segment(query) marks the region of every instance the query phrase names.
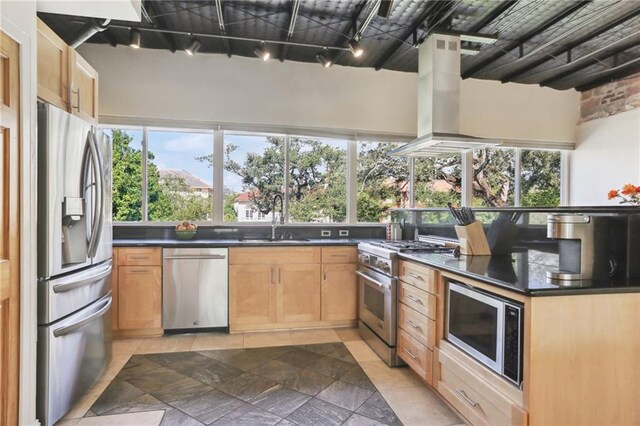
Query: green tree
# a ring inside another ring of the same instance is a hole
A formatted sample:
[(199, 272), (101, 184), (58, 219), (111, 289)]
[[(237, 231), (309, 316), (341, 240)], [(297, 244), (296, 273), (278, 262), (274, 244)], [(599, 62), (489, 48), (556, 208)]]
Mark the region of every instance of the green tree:
[(225, 222), (234, 222), (238, 220), (237, 213), (234, 208), (234, 201), (238, 194), (235, 193), (226, 188), (225, 187), (224, 201), (224, 205), (223, 203), (224, 209), (223, 214)]

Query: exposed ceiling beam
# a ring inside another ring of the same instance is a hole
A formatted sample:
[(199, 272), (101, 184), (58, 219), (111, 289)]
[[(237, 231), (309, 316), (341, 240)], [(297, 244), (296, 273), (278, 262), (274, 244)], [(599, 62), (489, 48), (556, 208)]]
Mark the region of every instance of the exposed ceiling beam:
[[(367, 9), (367, 5), (369, 4), (367, 0), (362, 0), (355, 8), (355, 12), (352, 17), (348, 27), (348, 28), (342, 33), (354, 38), (358, 31), (358, 20), (364, 20), (365, 16), (364, 14)], [(334, 63), (338, 63), (342, 57), (347, 52), (339, 52), (334, 59)], [(341, 42), (344, 37), (341, 34)]]
[[(298, 15), (301, 0), (294, 0), (291, 5), (291, 7), (289, 10), (289, 25), (285, 41), (290, 41), (293, 36), (296, 22)], [(281, 45), (279, 55), (279, 59), (282, 63), (286, 58), (288, 52), (289, 45)]]
[(606, 49), (601, 55), (589, 55), (588, 57), (578, 58), (563, 71), (543, 80), (538, 84), (541, 86), (548, 86), (566, 77), (592, 65), (603, 61), (636, 46), (640, 45), (640, 40), (638, 40), (637, 33), (633, 37), (629, 37), (631, 40), (621, 44), (612, 49)]
[(640, 15), (640, 7), (634, 11), (619, 17), (612, 21), (607, 23), (593, 32), (587, 34), (573, 41), (568, 43), (532, 62), (530, 62), (519, 68), (512, 71), (500, 79), (504, 83), (510, 81), (528, 72), (537, 67), (546, 63), (584, 43), (595, 38), (608, 31)]
[[(215, 0), (215, 5), (219, 28), (221, 35), (227, 35), (224, 20), (224, 6), (222, 0)], [(232, 52), (230, 43), (228, 39), (224, 38), (223, 43), (227, 56), (230, 57), (232, 56)]]
[(437, 3), (436, 1), (429, 1), (422, 12), (409, 28), (395, 40), (389, 48), (384, 51), (374, 66), (376, 70), (380, 70), (403, 44), (405, 40), (413, 35), (424, 23), (430, 16), (434, 9)]
[(524, 35), (502, 47), (496, 46), (496, 50), (486, 58), (474, 65), (464, 72), (462, 74), (462, 78), (467, 78), (471, 77), (476, 73), (511, 51), (521, 46), (528, 41), (564, 19), (578, 11), (587, 5), (591, 3), (592, 0), (581, 0), (576, 2), (567, 8), (561, 13), (547, 20), (540, 25), (524, 34)]
[(576, 90), (582, 92), (602, 85), (614, 81), (620, 80), (637, 73), (640, 72), (640, 57), (635, 57), (635, 58), (612, 68), (611, 69), (596, 73), (595, 76), (587, 81), (576, 86)]
[(469, 29), (469, 32), (479, 32), (512, 7), (519, 1), (517, 0), (501, 1), (497, 6)]
[[(160, 14), (154, 2), (155, 1), (147, 0), (142, 3), (142, 10), (143, 14), (147, 19), (153, 28), (162, 29), (168, 29), (166, 22), (163, 16), (153, 17)], [(175, 53), (177, 49), (177, 45), (175, 39), (172, 34), (168, 33), (162, 32), (162, 36), (168, 45), (171, 52)]]

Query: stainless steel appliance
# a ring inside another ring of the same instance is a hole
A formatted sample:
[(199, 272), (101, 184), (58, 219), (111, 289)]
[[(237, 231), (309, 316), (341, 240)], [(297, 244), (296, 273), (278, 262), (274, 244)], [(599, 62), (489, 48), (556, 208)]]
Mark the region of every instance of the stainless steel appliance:
[(163, 326), (165, 330), (213, 329), (228, 330), (228, 248), (173, 248), (163, 250)]
[(37, 415), (42, 425), (52, 425), (64, 415), (73, 405), (100, 377), (111, 357), (111, 268), (112, 246), (111, 201), (111, 143), (109, 138), (81, 119), (48, 104), (38, 103), (38, 325)]
[(359, 292), (359, 328), (361, 336), (374, 351), (390, 366), (396, 366), (404, 364), (396, 354), (397, 296), (397, 279), (399, 267), (397, 256), (398, 252), (413, 251), (434, 251), (453, 252), (442, 245), (418, 241), (404, 241), (375, 241), (358, 244), (359, 256), (358, 280)]
[(513, 383), (520, 386), (522, 382), (522, 360), (524, 307), (519, 303), (498, 297), (450, 280), (447, 284), (447, 305), (445, 327), (445, 338), (465, 352)]

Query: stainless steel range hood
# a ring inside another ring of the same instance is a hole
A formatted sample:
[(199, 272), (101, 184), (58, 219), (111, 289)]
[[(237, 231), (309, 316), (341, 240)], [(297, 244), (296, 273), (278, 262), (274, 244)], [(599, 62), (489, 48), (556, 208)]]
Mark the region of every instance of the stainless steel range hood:
[(418, 138), (391, 152), (391, 155), (413, 157), (439, 156), (459, 153), (475, 149), (501, 145), (502, 141), (497, 139), (489, 139), (460, 134), (460, 37), (455, 35), (432, 34), (419, 48), (418, 118)]

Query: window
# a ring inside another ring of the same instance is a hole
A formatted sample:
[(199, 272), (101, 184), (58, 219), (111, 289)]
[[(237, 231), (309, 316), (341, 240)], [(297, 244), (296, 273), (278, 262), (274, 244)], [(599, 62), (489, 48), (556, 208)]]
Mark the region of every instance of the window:
[(295, 222), (342, 222), (346, 221), (347, 181), (347, 145), (346, 141), (291, 137), (289, 141), (289, 203), (290, 221)]
[[(276, 194), (282, 194), (284, 189), (284, 153), (285, 137), (273, 135), (257, 135), (224, 133), (224, 172), (223, 177), (225, 197), (223, 206), (224, 216), (224, 221), (231, 222), (237, 221), (243, 217), (247, 220), (271, 221), (272, 200)], [(254, 217), (253, 210), (264, 214)]]
[(112, 143), (113, 167), (112, 209), (113, 221), (117, 222), (130, 221), (142, 221), (142, 193), (143, 181), (142, 166), (143, 162), (142, 143), (143, 131), (138, 130), (104, 129), (105, 133), (111, 137)]
[(515, 200), (515, 150), (511, 149), (480, 149), (473, 151), (473, 176), (472, 180), (473, 190), (473, 207), (497, 207), (514, 206)]
[(398, 207), (405, 208), (409, 207), (409, 174), (408, 159), (400, 157), (393, 157), (387, 154), (398, 146), (391, 143), (365, 142), (359, 142), (357, 148), (357, 222), (384, 222), (389, 220), (389, 209)]
[(522, 150), (521, 155), (521, 206), (526, 207), (556, 207), (560, 205), (561, 169), (561, 153), (556, 151)]
[(212, 219), (213, 182), (213, 174), (211, 162), (213, 150), (213, 136), (211, 132), (207, 133), (171, 131), (148, 131), (148, 187), (147, 191), (148, 203), (148, 221), (203, 221)]
[(415, 158), (414, 163), (415, 199), (415, 207), (421, 208), (434, 207), (445, 207), (448, 202), (457, 205), (461, 205), (462, 193), (462, 168), (460, 155), (454, 155), (446, 157)]

